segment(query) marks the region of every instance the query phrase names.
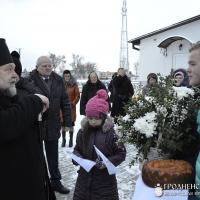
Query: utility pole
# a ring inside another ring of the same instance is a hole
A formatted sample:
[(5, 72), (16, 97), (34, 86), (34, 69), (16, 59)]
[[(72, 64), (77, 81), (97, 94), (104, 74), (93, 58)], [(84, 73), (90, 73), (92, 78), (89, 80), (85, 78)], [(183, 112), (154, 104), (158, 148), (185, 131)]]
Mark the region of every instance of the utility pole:
[(121, 37), (120, 54), (120, 67), (125, 69), (128, 73), (129, 70), (129, 66), (128, 51), (128, 43), (127, 26), (127, 13), (126, 0), (123, 0), (122, 13), (122, 22), (121, 33)]

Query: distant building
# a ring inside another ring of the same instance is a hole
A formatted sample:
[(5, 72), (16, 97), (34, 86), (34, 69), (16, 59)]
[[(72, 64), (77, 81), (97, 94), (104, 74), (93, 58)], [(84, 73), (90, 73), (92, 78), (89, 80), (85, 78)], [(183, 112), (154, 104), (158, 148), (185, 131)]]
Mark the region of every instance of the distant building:
[(25, 68), (22, 72), (21, 76), (23, 77), (27, 77), (29, 74), (29, 73), (26, 68)]
[(113, 74), (114, 74), (114, 72), (110, 72), (108, 71), (106, 72), (99, 72), (98, 76), (99, 74), (99, 79), (102, 80), (106, 80), (111, 79)]
[(168, 75), (173, 70), (179, 68), (187, 68), (188, 64), (187, 62), (189, 53), (188, 51), (191, 46), (191, 44), (196, 42), (200, 40), (200, 15), (196, 16), (172, 25), (138, 37), (129, 41), (132, 45), (132, 49), (139, 51), (140, 55), (139, 56), (139, 65), (138, 70), (139, 80), (143, 81), (146, 80), (147, 75), (151, 72), (160, 73), (163, 75)]

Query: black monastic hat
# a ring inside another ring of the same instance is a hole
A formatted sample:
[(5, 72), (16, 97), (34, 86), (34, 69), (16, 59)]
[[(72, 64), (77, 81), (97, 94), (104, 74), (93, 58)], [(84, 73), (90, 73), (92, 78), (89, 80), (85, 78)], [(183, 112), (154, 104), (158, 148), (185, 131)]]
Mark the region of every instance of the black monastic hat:
[(10, 63), (13, 63), (13, 61), (10, 53), (5, 40), (6, 39), (0, 38), (0, 66)]
[(13, 61), (15, 65), (15, 72), (19, 75), (17, 76), (21, 77), (22, 70), (22, 66), (20, 60), (20, 54), (16, 51), (12, 51), (11, 54)]

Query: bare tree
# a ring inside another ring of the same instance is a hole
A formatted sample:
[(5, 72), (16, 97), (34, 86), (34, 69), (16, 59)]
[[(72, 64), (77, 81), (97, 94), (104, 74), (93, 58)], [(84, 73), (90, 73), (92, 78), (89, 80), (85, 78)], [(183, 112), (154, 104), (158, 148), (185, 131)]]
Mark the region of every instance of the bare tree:
[(71, 65), (73, 69), (75, 69), (81, 66), (82, 64), (82, 60), (83, 62), (84, 58), (77, 54), (76, 56), (76, 54), (72, 54), (73, 63), (72, 61)]
[(93, 71), (96, 71), (97, 69), (96, 63), (95, 63), (88, 62), (84, 64), (84, 68), (86, 73), (88, 74)]
[(56, 68), (57, 70), (58, 66), (60, 69), (64, 69), (64, 67), (66, 63), (66, 59), (64, 55), (60, 55), (56, 56), (56, 54), (50, 53), (49, 54), (49, 58), (51, 59), (53, 67), (54, 72)]
[(70, 64), (72, 67), (73, 71), (73, 75), (77, 78), (87, 78), (88, 74), (92, 71), (95, 71), (97, 67), (96, 68), (96, 63), (93, 63), (89, 62), (83, 63), (84, 57), (79, 56), (81, 55), (72, 54), (72, 58), (73, 60), (71, 64)]

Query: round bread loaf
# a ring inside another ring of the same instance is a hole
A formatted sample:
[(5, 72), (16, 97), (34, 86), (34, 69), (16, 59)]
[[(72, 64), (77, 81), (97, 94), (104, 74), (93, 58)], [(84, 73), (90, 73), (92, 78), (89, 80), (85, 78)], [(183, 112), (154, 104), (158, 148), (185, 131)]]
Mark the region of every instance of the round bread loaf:
[(187, 184), (192, 183), (193, 173), (193, 169), (191, 165), (187, 162), (182, 160), (152, 160), (150, 161), (146, 161), (143, 166), (142, 171), (142, 177), (143, 181), (146, 185), (150, 187), (155, 187), (158, 183), (162, 186), (165, 184)]

